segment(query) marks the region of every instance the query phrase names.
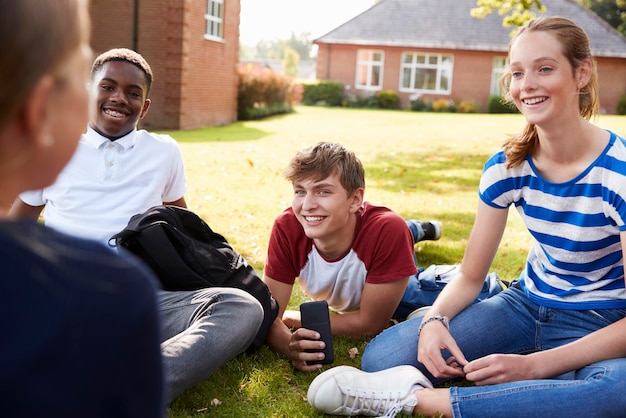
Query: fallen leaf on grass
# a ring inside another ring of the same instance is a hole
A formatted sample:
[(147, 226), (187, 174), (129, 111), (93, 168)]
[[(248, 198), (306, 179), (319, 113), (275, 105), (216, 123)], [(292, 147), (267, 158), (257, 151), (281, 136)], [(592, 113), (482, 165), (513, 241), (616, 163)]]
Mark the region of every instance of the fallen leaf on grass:
[(359, 353), (358, 349), (355, 347), (348, 349), (348, 352), (351, 359), (354, 359)]

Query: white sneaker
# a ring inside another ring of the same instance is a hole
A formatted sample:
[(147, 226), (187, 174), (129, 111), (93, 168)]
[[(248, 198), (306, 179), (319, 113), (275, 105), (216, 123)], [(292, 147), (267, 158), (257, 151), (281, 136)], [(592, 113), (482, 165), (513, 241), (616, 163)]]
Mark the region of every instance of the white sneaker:
[(406, 365), (371, 373), (365, 372), (350, 366), (337, 366), (322, 373), (313, 380), (308, 390), (307, 397), (309, 404), (318, 411), (333, 415), (345, 415), (350, 416), (357, 415), (394, 417), (400, 413), (412, 415), (413, 408), (417, 405), (417, 399), (413, 393), (415, 389), (424, 388), (432, 388), (432, 384), (419, 370), (412, 366)]
[(422, 317), (430, 310), (431, 306), (424, 306), (422, 307), (417, 309), (412, 312), (407, 316), (406, 320), (412, 319), (418, 317)]

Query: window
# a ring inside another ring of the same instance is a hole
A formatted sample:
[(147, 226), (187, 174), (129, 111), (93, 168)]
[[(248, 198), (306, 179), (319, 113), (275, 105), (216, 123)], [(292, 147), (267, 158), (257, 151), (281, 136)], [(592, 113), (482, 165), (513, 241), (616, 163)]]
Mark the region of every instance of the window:
[(207, 12), (205, 15), (206, 23), (206, 29), (205, 38), (215, 40), (223, 40), (223, 29), (224, 7), (224, 0), (207, 0)]
[(355, 84), (356, 88), (370, 90), (380, 90), (382, 87), (382, 76), (383, 68), (384, 52), (376, 50), (357, 50), (357, 63), (356, 80)]
[(507, 58), (503, 57), (495, 57), (494, 60), (492, 70), (490, 91), (490, 95), (497, 95), (502, 96), (503, 92), (500, 86), (500, 80), (501, 76), (505, 73), (508, 63), (507, 62)]
[(428, 93), (448, 94), (451, 92), (453, 61), (453, 55), (421, 53), (403, 53), (402, 56), (400, 83), (399, 90), (403, 92)]

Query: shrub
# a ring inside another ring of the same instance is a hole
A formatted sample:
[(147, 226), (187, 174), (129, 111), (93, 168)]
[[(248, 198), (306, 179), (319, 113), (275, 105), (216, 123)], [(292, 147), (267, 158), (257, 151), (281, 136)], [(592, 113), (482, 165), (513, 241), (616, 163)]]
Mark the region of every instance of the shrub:
[(413, 111), (431, 111), (432, 109), (432, 105), (428, 102), (422, 99), (417, 98), (419, 99), (410, 100), (410, 109)]
[(385, 109), (400, 109), (400, 101), (398, 93), (394, 91), (388, 90), (384, 90), (377, 93), (379, 94), (376, 95), (378, 99), (378, 104), (380, 108)]
[(626, 93), (621, 95), (617, 105), (616, 114), (619, 115), (626, 115)]
[(303, 105), (316, 105), (337, 106), (341, 106), (343, 101), (343, 84), (339, 82), (329, 81), (321, 81), (316, 84), (305, 84), (303, 92), (302, 101)]
[(432, 103), (432, 107), (433, 111), (438, 112), (446, 112), (450, 110), (450, 104), (449, 100), (445, 99), (437, 99)]
[(457, 112), (460, 113), (478, 113), (479, 111), (479, 104), (474, 101), (461, 100), (457, 105)]
[(504, 101), (503, 97), (499, 95), (493, 95), (489, 97), (487, 108), (487, 112), (496, 114), (509, 113), (518, 113), (518, 109), (514, 105)]
[(366, 108), (377, 109), (381, 108), (379, 96), (375, 95), (368, 95), (366, 96), (354, 96), (347, 98), (343, 99), (343, 106), (350, 108)]
[(239, 120), (246, 120), (257, 119), (276, 114), (289, 113), (293, 111), (291, 100), (292, 100), (292, 84), (290, 78), (282, 75), (277, 74), (269, 69), (251, 65), (241, 66), (238, 71), (239, 81), (238, 88), (237, 111)]

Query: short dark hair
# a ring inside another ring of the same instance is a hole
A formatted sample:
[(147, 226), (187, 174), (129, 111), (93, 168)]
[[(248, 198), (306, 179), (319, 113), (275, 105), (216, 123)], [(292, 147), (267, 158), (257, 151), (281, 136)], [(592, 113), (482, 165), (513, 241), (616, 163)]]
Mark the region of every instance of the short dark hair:
[(103, 67), (105, 63), (112, 61), (124, 61), (136, 66), (138, 68), (145, 74), (146, 87), (147, 87), (146, 95), (149, 93), (153, 79), (153, 74), (150, 66), (144, 58), (138, 52), (125, 48), (115, 48), (100, 54), (95, 60), (92, 66), (91, 73), (92, 77)]

